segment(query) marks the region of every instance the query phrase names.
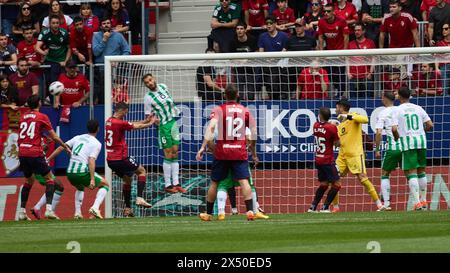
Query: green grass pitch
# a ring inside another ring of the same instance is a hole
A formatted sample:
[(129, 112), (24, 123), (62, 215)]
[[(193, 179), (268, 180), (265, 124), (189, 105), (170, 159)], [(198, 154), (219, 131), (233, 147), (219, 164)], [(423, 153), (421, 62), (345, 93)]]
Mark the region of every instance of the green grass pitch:
[(235, 252), (346, 252), (367, 253), (371, 251), (368, 247), (368, 242), (375, 241), (379, 243), (381, 252), (450, 252), (450, 210), (442, 211), (410, 212), (380, 212), (324, 214), (273, 214), (269, 220), (258, 220), (254, 222), (247, 222), (244, 215), (230, 216), (224, 221), (201, 222), (198, 217), (175, 217), (66, 221), (0, 222), (0, 252), (57, 252), (68, 253), (67, 244), (71, 241), (76, 241), (80, 244), (81, 252)]

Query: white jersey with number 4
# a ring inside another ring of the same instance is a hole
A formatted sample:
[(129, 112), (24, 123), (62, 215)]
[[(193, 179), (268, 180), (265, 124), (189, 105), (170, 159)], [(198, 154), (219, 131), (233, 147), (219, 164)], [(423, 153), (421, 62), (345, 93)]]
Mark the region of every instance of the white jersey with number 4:
[(88, 164), (90, 156), (96, 160), (101, 150), (101, 144), (95, 137), (88, 134), (82, 134), (74, 137), (65, 143), (70, 147), (71, 147), (72, 153), (67, 171), (67, 173), (84, 173), (89, 172)]
[(387, 138), (387, 149), (385, 150), (393, 150), (395, 151), (400, 150), (400, 143), (395, 141), (392, 131), (392, 127), (393, 119), (397, 107), (395, 106), (390, 106), (392, 107), (387, 107), (380, 112), (378, 116), (378, 119), (376, 125), (376, 129), (382, 129), (385, 131)]
[(404, 151), (416, 149), (426, 149), (427, 147), (426, 135), (423, 124), (431, 120), (430, 118), (423, 108), (419, 106), (412, 103), (404, 103), (397, 107), (393, 121), (393, 126), (397, 124), (400, 138), (399, 141), (401, 150)]
[(169, 94), (167, 86), (164, 84), (157, 84), (157, 91), (151, 91), (150, 89), (144, 97), (144, 111), (145, 115), (150, 115), (154, 113), (159, 118), (161, 125), (163, 125), (172, 120), (178, 116), (179, 112), (170, 94)]

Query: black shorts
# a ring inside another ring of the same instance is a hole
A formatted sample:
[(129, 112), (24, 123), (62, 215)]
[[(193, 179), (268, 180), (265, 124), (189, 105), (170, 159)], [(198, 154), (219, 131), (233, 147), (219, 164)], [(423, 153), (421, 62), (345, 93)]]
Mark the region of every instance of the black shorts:
[(28, 178), (32, 176), (33, 174), (37, 174), (42, 176), (46, 176), (51, 170), (46, 159), (43, 157), (19, 157), (20, 166), (20, 170), (23, 172), (25, 177)]
[(236, 181), (243, 179), (248, 179), (250, 176), (248, 160), (218, 160), (214, 159), (212, 164), (211, 173), (211, 177), (212, 181), (220, 182), (225, 179), (228, 175), (231, 170), (232, 179)]
[(109, 161), (107, 161), (108, 166), (113, 170), (111, 171), (115, 172), (121, 179), (125, 175), (129, 177), (132, 177), (137, 169), (138, 169), (139, 165), (134, 159), (133, 157), (129, 157), (123, 160)]
[(318, 180), (321, 182), (334, 182), (339, 180), (339, 174), (335, 164), (317, 165), (316, 163), (316, 168), (318, 171)]

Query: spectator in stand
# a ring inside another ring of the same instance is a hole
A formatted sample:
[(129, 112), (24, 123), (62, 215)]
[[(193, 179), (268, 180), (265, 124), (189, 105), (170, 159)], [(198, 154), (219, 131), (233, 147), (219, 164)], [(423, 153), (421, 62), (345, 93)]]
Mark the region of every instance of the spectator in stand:
[(50, 80), (50, 83), (56, 81), (62, 71), (62, 66), (63, 68), (71, 57), (71, 50), (69, 47), (69, 34), (67, 30), (63, 28), (60, 28), (60, 19), (58, 15), (50, 15), (50, 27), (43, 30), (38, 37), (38, 40), (36, 44), (36, 52), (42, 55), (44, 59), (44, 63), (50, 65), (50, 71), (46, 70), (47, 77), (46, 78)]
[(287, 1), (289, 6), (294, 12), (294, 17), (297, 18), (302, 18), (307, 11), (309, 0), (289, 0)]
[(0, 107), (9, 108), (13, 110), (17, 110), (19, 102), (18, 95), (17, 91), (11, 83), (6, 75), (2, 74), (0, 74)]
[(141, 27), (142, 29), (141, 20), (145, 19), (143, 18), (142, 17), (142, 0), (125, 0), (125, 6), (129, 14), (130, 22), (129, 26), (132, 38), (131, 41), (133, 45), (138, 44), (139, 44), (139, 34), (142, 32)]
[(283, 31), (289, 35), (290, 36), (292, 32), (289, 28), (295, 24), (296, 17), (293, 10), (287, 6), (287, 0), (276, 0), (278, 8), (273, 11), (272, 15), (275, 17), (277, 25), (277, 30)]
[(8, 44), (8, 37), (5, 33), (0, 33), (0, 68), (2, 68), (0, 73), (4, 73), (8, 75), (12, 74), (16, 71), (17, 55), (16, 53), (17, 51), (14, 45), (10, 44)]
[(241, 11), (236, 5), (232, 3), (228, 0), (220, 0), (220, 4), (215, 7), (211, 21), (211, 25), (212, 31), (208, 38), (214, 43), (211, 47), (209, 42), (208, 44), (210, 48), (214, 48), (216, 52), (230, 52), (228, 47), (234, 36), (236, 26), (239, 20)]
[[(37, 21), (41, 23), (43, 20), (48, 14), (49, 9), (50, 5), (50, 0), (33, 0), (29, 2), (32, 7), (32, 14), (35, 15)], [(39, 30), (42, 31), (42, 29)]]
[(22, 41), (24, 28), (29, 28), (30, 26), (33, 31), (33, 34), (39, 34), (40, 30), (40, 26), (39, 21), (37, 21), (31, 11), (31, 6), (29, 2), (25, 2), (20, 5), (19, 9), (19, 13), (12, 29), (13, 37), (16, 42)]
[(446, 23), (450, 22), (450, 3), (446, 3), (445, 0), (436, 0), (436, 6), (432, 8), (429, 16), (428, 35), (431, 39), (429, 42), (431, 46), (435, 46), (436, 42), (443, 38), (442, 26)]
[(399, 89), (402, 87), (407, 87), (407, 83), (401, 79), (401, 71), (400, 67), (392, 67), (385, 70), (387, 71), (383, 73), (384, 92), (393, 92), (396, 96), (397, 97)]
[(335, 4), (335, 12), (336, 16), (340, 17), (345, 20), (349, 29), (349, 40), (354, 40), (354, 26), (357, 21), (358, 21), (358, 17), (359, 17), (355, 7), (351, 2), (347, 2), (347, 0), (338, 0)]
[(81, 1), (68, 1), (61, 5), (63, 12), (63, 13), (73, 18), (79, 14), (80, 9)]
[(124, 77), (120, 76), (116, 76), (118, 77), (114, 80), (112, 91), (113, 103), (125, 102), (125, 103), (129, 104), (130, 102), (128, 90), (128, 80)]
[(39, 68), (42, 63), (42, 56), (36, 52), (35, 47), (38, 39), (34, 37), (34, 29), (30, 26), (23, 28), (23, 40), (19, 42), (17, 46), (18, 58), (25, 58), (28, 62), (30, 68), (36, 76), (40, 77), (42, 74), (42, 70)]
[[(326, 42), (326, 50), (335, 50), (348, 49), (349, 37), (349, 30), (347, 24), (345, 20), (341, 18), (336, 16), (334, 12), (334, 4), (327, 4), (324, 8), (324, 17), (320, 19), (318, 27), (319, 43), (318, 47), (320, 51), (325, 49), (325, 40)], [(332, 79), (334, 87), (338, 90), (336, 96), (338, 97), (342, 96), (346, 89), (346, 83), (345, 66), (331, 66), (329, 69)]]
[[(268, 8), (269, 10), (268, 4), (266, 0), (243, 0), (243, 9), (245, 16), (245, 22), (247, 26), (247, 32), (253, 36), (259, 39), (259, 35), (265, 31), (265, 19), (268, 15)], [(258, 27), (262, 29), (253, 29), (253, 27)]]
[[(439, 66), (443, 80), (443, 88), (444, 92), (450, 92), (450, 61), (448, 62), (440, 63)], [(442, 29), (443, 39), (437, 42), (437, 46), (450, 46), (450, 23), (448, 22), (442, 26)]]
[(418, 21), (422, 21), (422, 16), (420, 10), (420, 2), (417, 0), (399, 0), (399, 2), (402, 8), (402, 12), (406, 12), (410, 14)]
[(52, 16), (56, 16), (60, 19), (59, 27), (64, 29), (69, 32), (69, 27), (72, 23), (73, 21), (71, 17), (64, 14), (62, 10), (61, 3), (60, 5), (59, 0), (51, 0), (50, 2), (50, 6), (48, 14), (48, 16), (44, 18), (43, 22), (42, 23), (43, 28), (50, 28), (50, 20)]
[[(196, 75), (196, 79), (198, 95), (203, 101), (215, 102), (222, 101), (223, 97), (223, 94), (225, 90), (223, 86), (216, 82), (216, 78), (217, 74), (216, 72), (216, 68), (212, 66), (201, 66), (197, 68)], [(214, 49), (209, 48), (204, 52), (210, 54), (216, 53)]]
[(84, 103), (89, 97), (90, 86), (89, 82), (84, 75), (78, 72), (77, 63), (74, 61), (70, 61), (65, 68), (66, 72), (61, 74), (58, 79), (64, 86), (64, 91), (59, 95), (55, 97), (54, 104), (54, 108), (58, 108), (61, 106), (68, 106), (76, 108), (84, 104)]
[(130, 24), (128, 12), (125, 8), (121, 0), (110, 0), (107, 6), (107, 8), (105, 12), (104, 17), (110, 18), (111, 20), (112, 31), (123, 33), (127, 32), (129, 29), (129, 22)]
[[(6, 34), (9, 35), (12, 33), (12, 29), (19, 12), (19, 10), (16, 5), (20, 1), (16, 0), (0, 0), (0, 3), (4, 4), (1, 8), (1, 12), (0, 16), (1, 22), (1, 32)], [(9, 4), (6, 3), (11, 3)]]
[[(366, 37), (374, 41), (377, 46), (379, 43), (380, 26), (385, 15), (389, 14), (389, 0), (381, 0), (377, 1), (371, 0), (362, 0), (362, 7), (361, 11), (362, 15), (361, 21), (365, 24), (366, 30)], [(384, 46), (387, 47), (387, 40)]]
[(99, 18), (95, 15), (93, 14), (91, 6), (89, 3), (83, 3), (80, 7), (80, 15), (83, 20), (84, 25), (88, 27), (93, 31), (91, 32), (97, 32), (99, 29)]
[(413, 95), (420, 96), (442, 96), (443, 94), (441, 76), (440, 72), (435, 70), (435, 64), (433, 63), (429, 64), (425, 63), (420, 65), (420, 71), (413, 71), (412, 84)]
[[(274, 100), (284, 99), (288, 99), (290, 97), (289, 95), (287, 73), (286, 69), (283, 68), (277, 65), (278, 66), (267, 67), (263, 67), (263, 75), (269, 97)], [(267, 32), (263, 33), (259, 38), (258, 43), (258, 47), (260, 52), (274, 52), (285, 51), (286, 45), (289, 38), (287, 34), (283, 32), (277, 30), (277, 26), (276, 21), (274, 16), (268, 16), (265, 20), (267, 28)]]
[(313, 61), (310, 67), (304, 68), (298, 76), (297, 84), (296, 97), (298, 99), (323, 99), (328, 98), (329, 82), (328, 72), (324, 69), (320, 67), (318, 61)]
[(97, 16), (99, 19), (102, 18), (103, 18), (106, 8), (107, 10), (107, 5), (109, 0), (95, 0), (95, 3), (91, 3), (92, 11), (93, 15)]
[(417, 25), (417, 20), (408, 13), (401, 11), (401, 7), (398, 0), (391, 0), (389, 5), (390, 13), (383, 18), (382, 24), (380, 29), (379, 46), (381, 48), (383, 48), (386, 34), (390, 35), (389, 36), (389, 48), (397, 48), (414, 47), (412, 46), (420, 47), (419, 35)]
[[(368, 58), (355, 56), (349, 58), (349, 64), (347, 67), (347, 77), (350, 82), (350, 98), (357, 98), (374, 97), (374, 81), (373, 83), (374, 77), (375, 65), (357, 65), (367, 60), (366, 59)], [(363, 50), (372, 49), (376, 47), (373, 41), (365, 37), (365, 29), (364, 24), (358, 22), (355, 26), (355, 39), (349, 43), (349, 49), (358, 49)]]
[(303, 19), (305, 20), (306, 26), (306, 35), (312, 37), (316, 39), (318, 27), (319, 20), (323, 17), (321, 1), (319, 0), (311, 0), (311, 12), (308, 12), (304, 14)]
[[(123, 35), (118, 32), (112, 31), (111, 20), (110, 18), (104, 17), (101, 21), (101, 30), (93, 34), (92, 50), (95, 57), (95, 63), (104, 63), (104, 56), (131, 55), (130, 47), (125, 39)], [(103, 103), (104, 99), (103, 81), (104, 79), (104, 67), (98, 67), (98, 70), (95, 74), (95, 81), (94, 81), (97, 86), (95, 88), (96, 93), (94, 95), (96, 103)]]
[[(257, 67), (252, 67), (238, 66), (235, 67), (236, 81), (240, 94), (240, 98), (244, 100), (256, 100), (256, 92), (260, 90), (261, 80), (261, 68)], [(247, 27), (244, 22), (239, 22), (236, 27), (236, 35), (235, 39), (231, 42), (230, 47), (230, 52), (239, 52), (243, 53), (254, 52), (258, 51), (257, 40), (251, 35), (246, 32)]]
[(83, 24), (83, 20), (80, 16), (76, 16), (74, 19), (73, 27), (70, 32), (70, 47), (72, 51), (73, 57), (78, 63), (83, 64), (90, 65), (93, 63), (92, 42), (93, 33), (91, 29)]
[(21, 106), (25, 105), (27, 100), (29, 96), (34, 95), (38, 95), (39, 91), (39, 81), (37, 77), (33, 73), (29, 71), (29, 67), (27, 59), (22, 57), (17, 60), (17, 66), (18, 68), (16, 73), (9, 75), (9, 79), (12, 85), (16, 88), (18, 95), (19, 99), (17, 105)]

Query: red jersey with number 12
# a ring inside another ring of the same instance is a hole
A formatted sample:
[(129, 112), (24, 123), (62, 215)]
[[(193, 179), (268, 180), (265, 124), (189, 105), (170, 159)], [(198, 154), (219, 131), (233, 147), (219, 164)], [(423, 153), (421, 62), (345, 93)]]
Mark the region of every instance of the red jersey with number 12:
[(125, 131), (133, 130), (133, 123), (112, 117), (111, 117), (106, 121), (105, 130), (105, 139), (107, 154), (107, 160), (110, 161), (122, 160), (128, 158), (128, 148), (127, 144), (125, 140)]
[(337, 128), (336, 126), (330, 123), (326, 122), (316, 122), (313, 127), (315, 140), (317, 146), (316, 149), (316, 155), (315, 160), (317, 165), (321, 165), (332, 164), (334, 163), (333, 146), (334, 142), (339, 139)]
[(215, 108), (210, 115), (210, 120), (217, 119), (218, 133), (214, 154), (215, 159), (220, 160), (248, 160), (246, 133), (246, 127), (252, 128), (255, 124), (253, 119), (248, 109), (244, 106), (236, 102), (228, 102)]
[(53, 130), (51, 123), (47, 115), (36, 111), (28, 111), (23, 114), (20, 120), (19, 136), (18, 140), (19, 152), (19, 156), (24, 157), (43, 157), (44, 153), (42, 143), (42, 132), (47, 131)]

